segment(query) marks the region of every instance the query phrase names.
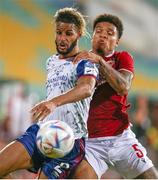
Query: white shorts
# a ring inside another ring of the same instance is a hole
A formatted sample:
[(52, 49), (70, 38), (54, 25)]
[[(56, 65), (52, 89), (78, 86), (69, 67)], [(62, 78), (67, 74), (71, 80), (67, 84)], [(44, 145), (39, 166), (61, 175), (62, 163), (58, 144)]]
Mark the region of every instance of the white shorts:
[(101, 178), (102, 174), (106, 172), (108, 168), (112, 168), (114, 169), (121, 175), (125, 178), (132, 179), (130, 178), (135, 178), (150, 168), (154, 166), (151, 160), (147, 157), (145, 148), (140, 144), (136, 138), (134, 133), (129, 129), (126, 129), (122, 134), (117, 136), (109, 137), (94, 138), (86, 139), (86, 158), (87, 160), (93, 168), (98, 176), (98, 178)]

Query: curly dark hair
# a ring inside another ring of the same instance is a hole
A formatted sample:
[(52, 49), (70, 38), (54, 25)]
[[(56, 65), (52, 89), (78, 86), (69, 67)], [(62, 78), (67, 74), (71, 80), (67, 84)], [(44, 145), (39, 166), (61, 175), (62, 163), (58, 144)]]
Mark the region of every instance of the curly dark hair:
[(108, 14), (104, 13), (106, 14), (102, 14), (96, 17), (93, 24), (93, 30), (94, 30), (97, 24), (101, 22), (107, 22), (111, 23), (117, 28), (118, 34), (118, 38), (120, 39), (123, 33), (123, 28), (124, 30), (122, 22), (118, 17), (114, 15)]
[(55, 21), (55, 23), (59, 22), (70, 23), (75, 24), (75, 25), (78, 29), (80, 31), (81, 35), (86, 35), (87, 31), (86, 30), (86, 23), (84, 18), (82, 14), (78, 11), (76, 10), (78, 9), (72, 8), (67, 7), (65, 8), (59, 9), (56, 13), (54, 17)]

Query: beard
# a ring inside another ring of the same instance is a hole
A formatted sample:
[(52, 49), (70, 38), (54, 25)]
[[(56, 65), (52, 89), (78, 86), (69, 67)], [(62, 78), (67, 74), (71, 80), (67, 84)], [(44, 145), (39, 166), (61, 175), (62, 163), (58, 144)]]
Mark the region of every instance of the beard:
[(62, 55), (66, 55), (70, 53), (77, 44), (77, 39), (75, 39), (70, 46), (65, 52), (59, 50), (58, 47), (57, 42), (55, 40), (56, 48), (57, 52)]

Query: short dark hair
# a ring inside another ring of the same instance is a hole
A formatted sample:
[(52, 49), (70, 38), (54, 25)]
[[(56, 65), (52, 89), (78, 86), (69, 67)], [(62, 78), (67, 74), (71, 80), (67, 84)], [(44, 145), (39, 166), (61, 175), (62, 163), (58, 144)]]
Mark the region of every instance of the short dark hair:
[(118, 17), (114, 15), (108, 14), (104, 13), (106, 14), (102, 14), (96, 17), (93, 24), (93, 30), (94, 30), (97, 24), (101, 22), (107, 22), (111, 23), (117, 28), (118, 34), (118, 38), (120, 39), (123, 33), (123, 28), (124, 30), (122, 22)]
[(78, 9), (72, 8), (67, 7), (65, 8), (59, 9), (56, 13), (54, 17), (55, 19), (56, 24), (58, 22), (70, 23), (75, 24), (75, 25), (78, 29), (80, 31), (81, 35), (86, 35), (86, 23), (84, 18), (82, 14), (78, 11), (76, 10)]

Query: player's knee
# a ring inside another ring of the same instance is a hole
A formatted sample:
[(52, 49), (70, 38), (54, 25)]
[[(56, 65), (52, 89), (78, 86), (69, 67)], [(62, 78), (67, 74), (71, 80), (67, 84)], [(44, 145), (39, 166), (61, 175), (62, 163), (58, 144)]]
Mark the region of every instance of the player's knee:
[(2, 165), (3, 163), (1, 161), (0, 166), (0, 179), (4, 177), (5, 174), (4, 169)]
[(88, 162), (86, 160), (82, 160), (82, 161), (76, 168), (74, 172), (73, 177), (75, 179), (96, 179), (98, 178), (95, 172)]
[(156, 167), (153, 167), (147, 170), (137, 177), (135, 178), (138, 179), (158, 179), (158, 173), (156, 169), (154, 168)]
[(40, 179), (48, 179), (48, 178), (42, 171), (37, 178)]
[(3, 161), (3, 158), (0, 164), (0, 180), (2, 178), (9, 179), (11, 178), (8, 178), (12, 176), (8, 174), (11, 173), (12, 165), (10, 164), (5, 163), (5, 161)]
[(9, 174), (9, 172), (8, 168), (7, 168), (2, 164), (4, 163), (0, 163), (0, 179), (3, 178)]
[(5, 169), (0, 165), (0, 179), (4, 178), (7, 174)]
[(85, 162), (84, 161), (86, 160), (83, 160), (76, 168), (73, 174), (73, 178), (75, 179), (79, 179), (78, 178), (80, 179), (81, 176), (82, 178), (82, 174), (84, 173), (85, 166)]

